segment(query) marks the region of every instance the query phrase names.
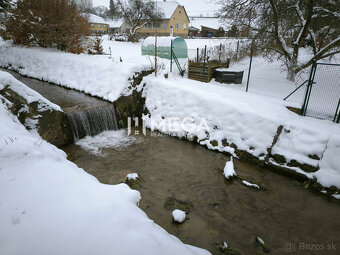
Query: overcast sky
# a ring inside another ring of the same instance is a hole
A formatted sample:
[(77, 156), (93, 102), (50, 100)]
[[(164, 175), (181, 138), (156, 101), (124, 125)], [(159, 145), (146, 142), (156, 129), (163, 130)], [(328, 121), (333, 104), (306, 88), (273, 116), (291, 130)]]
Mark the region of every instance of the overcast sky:
[[(205, 14), (217, 12), (220, 6), (213, 3), (212, 4), (213, 0), (177, 0), (178, 3), (184, 6), (189, 16), (199, 16), (201, 13), (206, 16)], [(109, 0), (93, 0), (93, 5), (96, 6), (102, 5), (103, 6), (109, 7)]]

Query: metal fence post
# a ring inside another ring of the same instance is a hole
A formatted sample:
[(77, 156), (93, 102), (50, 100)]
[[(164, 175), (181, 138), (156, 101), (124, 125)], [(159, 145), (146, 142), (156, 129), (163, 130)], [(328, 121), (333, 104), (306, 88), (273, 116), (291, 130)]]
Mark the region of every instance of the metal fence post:
[(171, 40), (170, 56), (170, 72), (172, 72), (172, 65), (173, 59), (172, 61), (172, 56), (173, 48), (172, 50), (173, 46), (173, 40)]
[(339, 99), (335, 113), (333, 120), (333, 122), (339, 123), (340, 117), (339, 106), (340, 108), (340, 97)]
[(253, 46), (251, 49), (250, 61), (248, 73), (247, 82), (246, 88), (246, 92), (248, 92), (249, 85), (250, 75), (252, 63), (253, 53)]
[(307, 87), (307, 88), (306, 92), (302, 109), (302, 115), (305, 116), (306, 114), (307, 109), (311, 92), (313, 83), (314, 81), (315, 74), (316, 72), (317, 64), (315, 60), (313, 60), (311, 71), (308, 82)]

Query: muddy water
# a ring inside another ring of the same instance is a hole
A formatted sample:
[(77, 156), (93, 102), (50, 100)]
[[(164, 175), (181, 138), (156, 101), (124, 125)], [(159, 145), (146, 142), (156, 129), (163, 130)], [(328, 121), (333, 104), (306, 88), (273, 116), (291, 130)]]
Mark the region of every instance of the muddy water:
[[(226, 241), (231, 247), (246, 254), (263, 254), (262, 248), (256, 246), (254, 241), (256, 236), (262, 237), (272, 250), (270, 254), (288, 254), (289, 246), (285, 247), (285, 243), (296, 243), (297, 254), (311, 254), (298, 250), (299, 243), (314, 244), (336, 244), (340, 235), (340, 223), (339, 219), (340, 207), (337, 202), (330, 201), (303, 188), (301, 184), (267, 170), (235, 160), (235, 167), (239, 176), (262, 186), (265, 190), (256, 190), (248, 188), (239, 181), (231, 182), (226, 182), (222, 175), (222, 170), (226, 161), (229, 157), (206, 149), (200, 146), (171, 137), (161, 137), (148, 136), (142, 137), (140, 141), (126, 148), (115, 149), (111, 148), (102, 149), (105, 157), (90, 154), (76, 145), (67, 146), (63, 149), (68, 155), (68, 159), (74, 162), (89, 173), (97, 177), (100, 182), (108, 184), (114, 184), (124, 181), (125, 176), (131, 172), (138, 172), (142, 178), (138, 189), (142, 196), (140, 207), (146, 212), (148, 216), (170, 233), (180, 238), (183, 242), (205, 248), (218, 255), (217, 242)], [(167, 210), (164, 205), (168, 197), (191, 202), (193, 206), (188, 215), (189, 219), (182, 225), (172, 223), (171, 211)]]
[[(140, 185), (136, 188), (141, 192), (142, 198), (140, 206), (150, 218), (170, 233), (178, 237), (184, 242), (210, 250), (214, 254), (219, 254), (217, 244), (225, 241), (233, 248), (245, 254), (264, 254), (261, 248), (256, 246), (254, 241), (256, 236), (260, 236), (267, 244), (271, 250), (270, 254), (340, 254), (340, 207), (337, 201), (329, 200), (306, 189), (299, 183), (265, 169), (261, 169), (254, 165), (241, 162), (234, 160), (235, 167), (239, 176), (264, 188), (263, 190), (250, 189), (239, 181), (226, 182), (222, 175), (222, 170), (229, 157), (219, 153), (207, 150), (200, 146), (173, 137), (149, 136), (138, 136), (139, 141), (127, 147), (102, 149), (105, 157), (91, 154), (77, 145), (70, 145), (63, 148), (68, 155), (68, 159), (72, 161), (89, 173), (97, 177), (100, 182), (108, 184), (114, 184), (124, 181), (126, 175), (131, 172), (138, 172), (141, 177)], [(20, 80), (66, 110), (71, 110), (106, 105), (109, 103), (81, 93), (46, 83), (23, 77), (17, 74), (12, 73)], [(169, 197), (189, 202), (192, 206), (188, 215), (188, 219), (181, 225), (172, 223), (171, 210), (164, 206)], [(325, 251), (328, 245), (332, 245), (333, 250)]]

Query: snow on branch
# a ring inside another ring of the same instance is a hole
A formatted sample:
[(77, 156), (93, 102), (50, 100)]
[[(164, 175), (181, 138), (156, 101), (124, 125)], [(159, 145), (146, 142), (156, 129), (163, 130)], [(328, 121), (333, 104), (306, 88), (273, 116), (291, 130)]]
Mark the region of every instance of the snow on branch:
[(315, 12), (324, 12), (335, 17), (340, 18), (340, 13), (338, 12), (334, 12), (329, 10), (322, 7), (314, 7), (313, 10)]

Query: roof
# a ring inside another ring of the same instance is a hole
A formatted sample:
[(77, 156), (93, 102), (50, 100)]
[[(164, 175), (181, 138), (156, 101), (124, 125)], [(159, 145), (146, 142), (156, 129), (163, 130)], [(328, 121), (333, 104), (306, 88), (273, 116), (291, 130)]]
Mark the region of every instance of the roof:
[(121, 26), (124, 22), (124, 19), (120, 19), (112, 20), (109, 19), (104, 22), (109, 25), (110, 28), (114, 28), (121, 27)]
[(217, 29), (221, 27), (224, 27), (219, 17), (190, 17), (189, 19), (190, 23), (189, 26), (194, 27), (198, 29), (200, 29), (202, 26), (214, 29)]
[(165, 19), (170, 19), (173, 14), (174, 13), (176, 9), (179, 5), (176, 1), (164, 1), (160, 2), (155, 2), (156, 5), (157, 3), (157, 7), (158, 11), (163, 13), (164, 14), (162, 18)]
[(97, 23), (108, 24), (102, 17), (92, 14), (86, 14), (87, 18), (88, 16), (88, 21), (92, 23)]

